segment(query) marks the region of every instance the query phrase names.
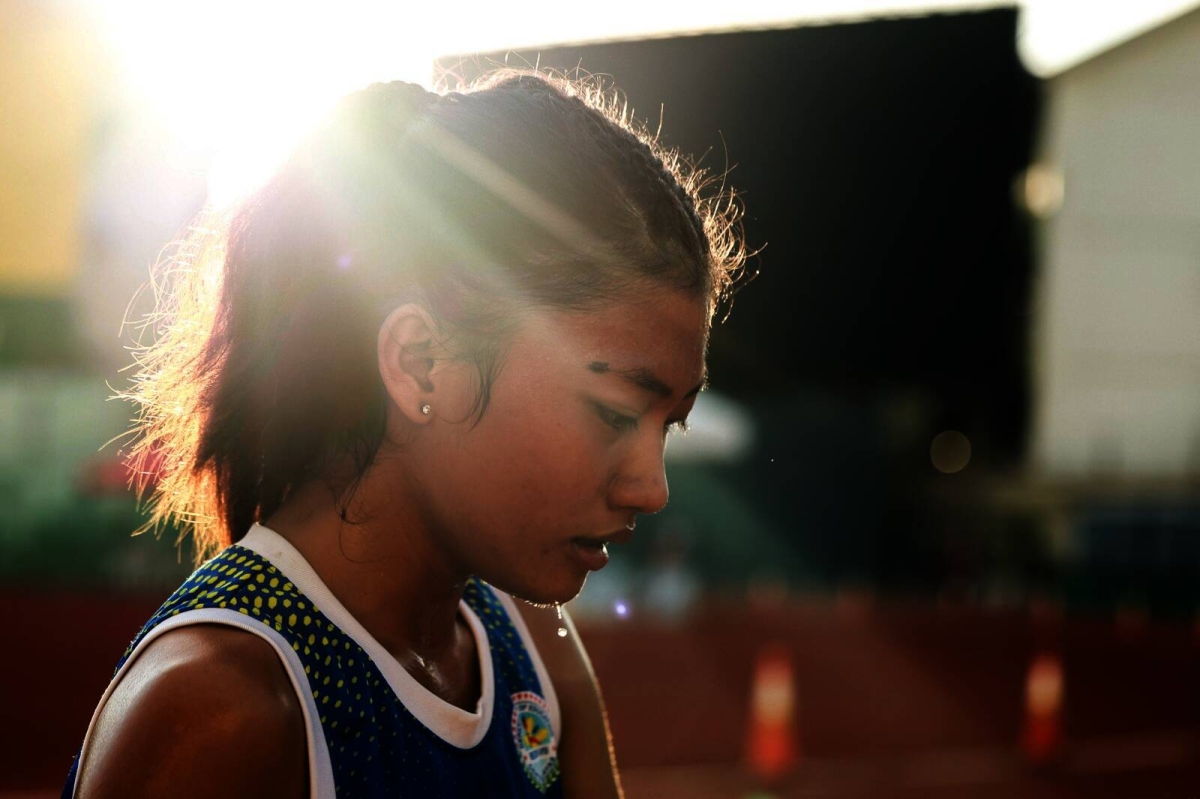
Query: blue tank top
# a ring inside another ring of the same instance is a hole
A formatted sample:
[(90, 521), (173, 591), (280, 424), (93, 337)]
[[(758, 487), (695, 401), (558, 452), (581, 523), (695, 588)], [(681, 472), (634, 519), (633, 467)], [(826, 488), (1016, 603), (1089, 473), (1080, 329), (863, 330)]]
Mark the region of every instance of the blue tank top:
[[(302, 707), (307, 729), (310, 796), (316, 799), (362, 797), (562, 797), (557, 750), (560, 719), (554, 690), (512, 600), (475, 577), (468, 581), (460, 609), (476, 637), (482, 687), (481, 697), (473, 713), (446, 703), (423, 687), (349, 614), (285, 538), (257, 524), (246, 537), (197, 569), (147, 622), (124, 653), (101, 707), (138, 649), (172, 628), (195, 623), (224, 623), (257, 634), (272, 644), (289, 672)], [(87, 747), (87, 738), (70, 771), (62, 797), (72, 799), (79, 762)]]

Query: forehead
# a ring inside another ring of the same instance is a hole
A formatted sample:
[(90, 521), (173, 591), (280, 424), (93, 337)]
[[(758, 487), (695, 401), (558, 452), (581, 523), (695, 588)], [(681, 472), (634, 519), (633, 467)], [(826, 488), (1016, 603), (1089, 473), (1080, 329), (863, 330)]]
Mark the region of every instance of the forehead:
[(537, 321), (534, 336), (551, 354), (551, 358), (565, 367), (573, 366), (581, 372), (593, 362), (607, 363), (614, 369), (649, 369), (679, 392), (688, 391), (704, 377), (709, 315), (705, 300), (671, 292), (653, 299), (611, 304), (589, 312), (550, 314)]

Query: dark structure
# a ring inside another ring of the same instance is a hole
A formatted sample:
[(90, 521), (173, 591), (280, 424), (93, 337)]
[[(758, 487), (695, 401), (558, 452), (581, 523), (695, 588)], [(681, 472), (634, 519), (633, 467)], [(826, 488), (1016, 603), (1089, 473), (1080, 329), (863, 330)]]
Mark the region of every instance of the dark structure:
[[(1014, 203), (1013, 184), (1031, 159), (1038, 105), (1037, 85), (1016, 57), (1016, 9), (553, 48), (445, 60), (440, 66), (468, 78), (496, 64), (531, 65), (612, 76), (640, 115), (656, 125), (662, 104), (664, 138), (718, 173), (729, 167), (729, 181), (745, 197), (747, 241), (760, 252), (761, 275), (736, 301), (729, 320), (714, 331), (710, 367), (715, 387), (753, 406), (766, 435), (751, 462), (709, 477), (734, 486), (786, 540), (811, 578), (934, 586), (954, 577), (964, 557), (947, 546), (922, 497), (927, 481), (962, 477), (938, 474), (930, 465), (929, 441), (942, 430), (961, 430), (972, 442), (971, 474), (1016, 466), (1023, 455), (1028, 409), (1028, 333), (1032, 262), (1029, 221)], [(684, 490), (694, 475), (681, 474)]]

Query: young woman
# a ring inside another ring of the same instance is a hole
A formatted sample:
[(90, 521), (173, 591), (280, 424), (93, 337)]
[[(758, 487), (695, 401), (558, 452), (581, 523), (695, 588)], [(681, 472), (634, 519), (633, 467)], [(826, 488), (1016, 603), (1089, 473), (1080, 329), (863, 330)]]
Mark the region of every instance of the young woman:
[(173, 258), (131, 398), (142, 405), (137, 453), (158, 470), (154, 519), (190, 523), (203, 564), (149, 621), (131, 644), (93, 718), (63, 795), (81, 797), (620, 796), (619, 783), (600, 692), (573, 623), (560, 609), (607, 560), (607, 544), (628, 541), (638, 514), (658, 512), (668, 501), (663, 459), (668, 430), (682, 425), (705, 382), (705, 349), (711, 321), (743, 262), (736, 205), (727, 194), (704, 198), (701, 177), (649, 138), (605, 92), (546, 76), (506, 71), (463, 91), (439, 95), (405, 83), (378, 84), (347, 98), (265, 187)]

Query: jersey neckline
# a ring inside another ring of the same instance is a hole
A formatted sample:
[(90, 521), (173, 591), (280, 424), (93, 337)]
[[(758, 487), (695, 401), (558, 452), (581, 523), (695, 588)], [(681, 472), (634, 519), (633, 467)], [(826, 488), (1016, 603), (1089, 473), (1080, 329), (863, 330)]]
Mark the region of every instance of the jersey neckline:
[(422, 725), (446, 742), (463, 749), (473, 748), (481, 742), (491, 723), (495, 701), (495, 683), (490, 645), (484, 625), (465, 600), (460, 600), (459, 610), (470, 626), (475, 640), (482, 687), (475, 711), (469, 712), (442, 699), (419, 683), (351, 614), (324, 583), (305, 559), (290, 543), (275, 531), (256, 523), (237, 544), (251, 550), (273, 564), (336, 625), (362, 647), (378, 668), (400, 701)]

